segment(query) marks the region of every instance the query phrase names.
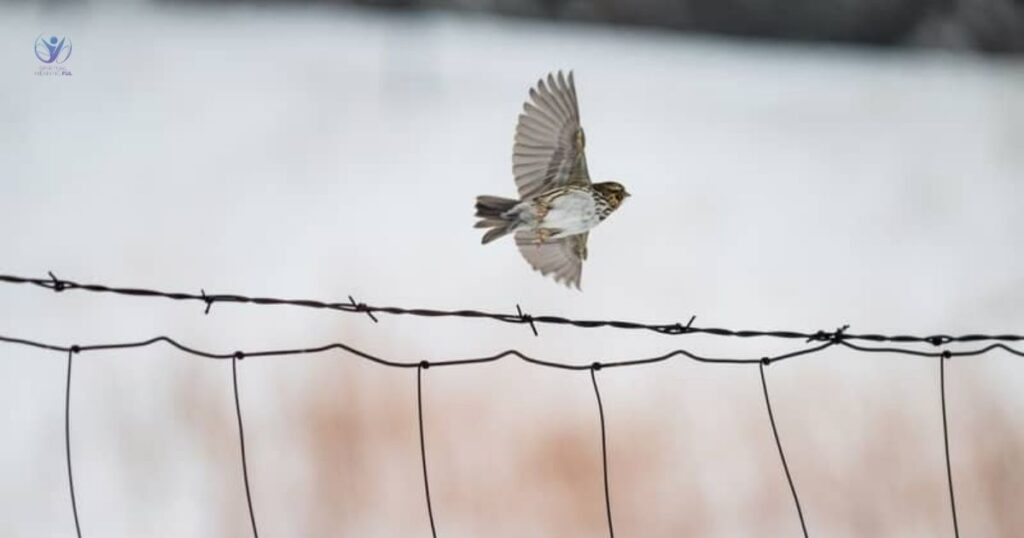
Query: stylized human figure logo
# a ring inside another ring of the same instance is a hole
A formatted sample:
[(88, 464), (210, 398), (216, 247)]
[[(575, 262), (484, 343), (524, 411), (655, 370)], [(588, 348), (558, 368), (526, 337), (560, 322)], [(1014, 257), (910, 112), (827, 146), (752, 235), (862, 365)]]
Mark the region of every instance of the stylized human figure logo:
[(64, 63), (70, 57), (72, 49), (71, 41), (65, 37), (50, 36), (49, 38), (45, 38), (40, 34), (35, 43), (35, 55), (42, 63), (51, 64), (55, 63), (60, 64)]

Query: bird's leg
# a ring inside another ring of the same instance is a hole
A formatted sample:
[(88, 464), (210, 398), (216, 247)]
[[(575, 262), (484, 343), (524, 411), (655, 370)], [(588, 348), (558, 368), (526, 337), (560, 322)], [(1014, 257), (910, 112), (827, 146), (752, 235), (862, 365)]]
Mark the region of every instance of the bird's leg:
[(539, 228), (537, 231), (537, 238), (535, 244), (538, 246), (547, 242), (552, 234), (552, 230), (548, 228)]

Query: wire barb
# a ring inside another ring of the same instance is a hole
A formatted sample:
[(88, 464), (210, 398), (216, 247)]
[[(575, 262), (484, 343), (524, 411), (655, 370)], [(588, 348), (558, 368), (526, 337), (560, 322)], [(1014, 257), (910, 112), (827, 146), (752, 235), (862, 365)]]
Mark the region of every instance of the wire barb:
[(842, 343), (847, 337), (845, 331), (849, 328), (849, 324), (845, 324), (833, 331), (829, 332), (820, 330), (811, 335), (807, 338), (806, 342), (821, 341), (836, 344)]
[(48, 274), (50, 278), (51, 288), (56, 292), (61, 292), (66, 288), (67, 284), (63, 281), (57, 278), (52, 271), (49, 271)]
[(532, 331), (535, 337), (539, 335), (537, 330), (532, 316), (528, 314), (524, 314), (519, 304), (516, 305), (519, 318), (523, 322), (529, 324)]
[(210, 311), (212, 305), (215, 300), (214, 298), (206, 294), (205, 289), (201, 289), (201, 296), (206, 306), (205, 305), (204, 315), (208, 315)]
[(849, 328), (849, 324), (845, 324), (833, 332), (829, 340), (831, 342), (834, 344), (838, 344), (842, 342), (845, 337), (845, 331)]
[(684, 334), (688, 333), (691, 329), (692, 325), (696, 319), (697, 315), (692, 315), (687, 324), (684, 326), (677, 322), (675, 326), (675, 330), (674, 334)]
[(364, 303), (357, 303), (351, 295), (349, 295), (348, 298), (352, 306), (356, 312), (361, 312), (366, 313), (369, 317), (374, 323), (378, 323), (378, 320), (373, 313), (371, 307), (370, 307)]

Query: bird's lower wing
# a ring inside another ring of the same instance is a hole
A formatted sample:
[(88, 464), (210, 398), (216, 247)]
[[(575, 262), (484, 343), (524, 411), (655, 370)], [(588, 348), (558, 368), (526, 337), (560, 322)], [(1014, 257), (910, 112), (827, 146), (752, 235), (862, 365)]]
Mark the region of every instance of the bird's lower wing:
[(539, 243), (537, 231), (521, 230), (515, 234), (516, 243), (521, 254), (533, 268), (546, 276), (551, 275), (557, 282), (561, 282), (570, 287), (580, 288), (582, 265), (587, 256), (587, 242), (588, 234), (584, 233)]

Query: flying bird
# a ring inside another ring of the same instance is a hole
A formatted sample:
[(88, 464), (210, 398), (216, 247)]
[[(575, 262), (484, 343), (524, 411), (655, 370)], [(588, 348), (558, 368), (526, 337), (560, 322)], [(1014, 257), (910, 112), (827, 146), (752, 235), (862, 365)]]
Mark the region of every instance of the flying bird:
[(585, 138), (580, 122), (576, 91), (572, 71), (566, 77), (559, 71), (539, 80), (535, 87), (531, 88), (516, 127), (513, 152), (513, 173), (520, 199), (483, 195), (476, 198), (476, 228), (487, 228), (481, 243), (486, 244), (512, 233), (520, 253), (535, 270), (568, 286), (580, 289), (582, 266), (587, 257), (588, 233), (618, 208), (629, 194), (622, 184), (613, 181), (593, 183), (588, 172), (584, 150)]

